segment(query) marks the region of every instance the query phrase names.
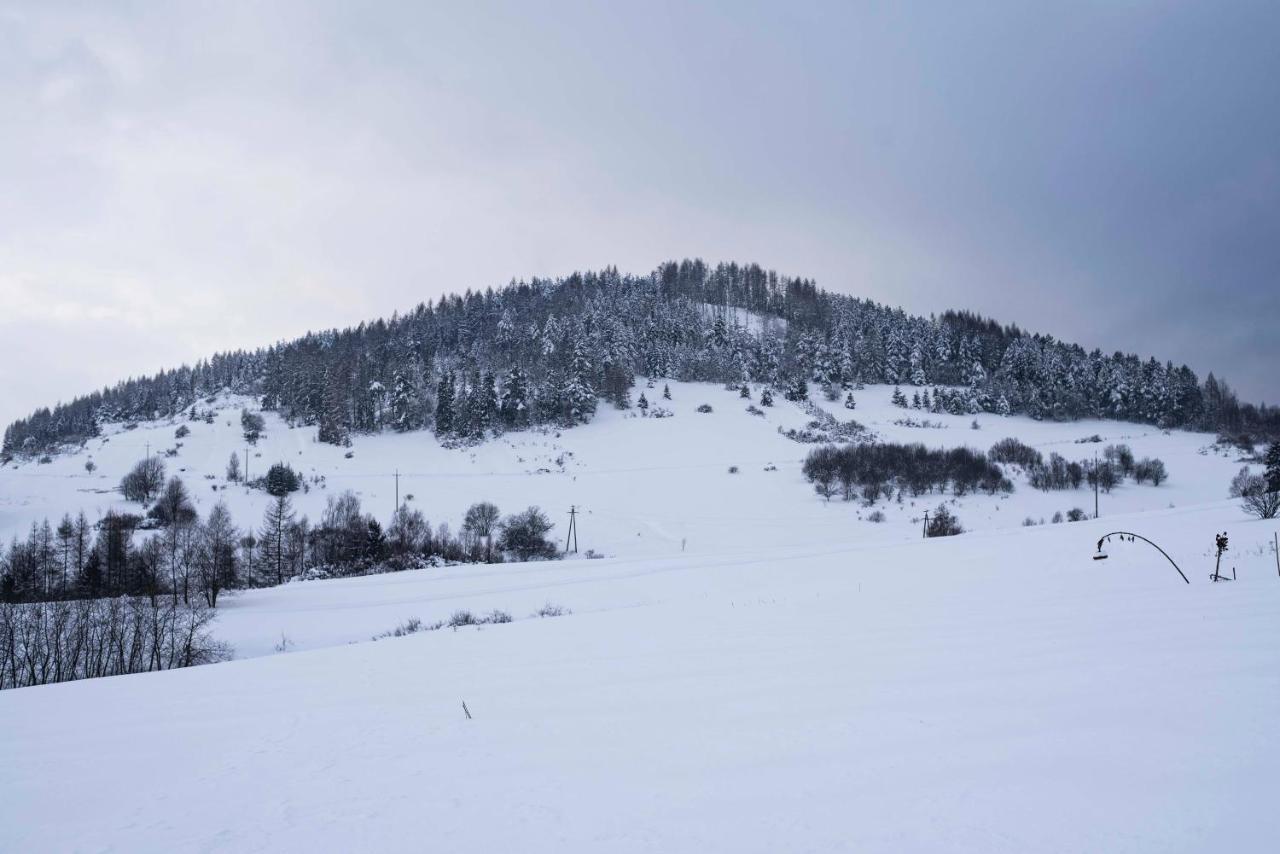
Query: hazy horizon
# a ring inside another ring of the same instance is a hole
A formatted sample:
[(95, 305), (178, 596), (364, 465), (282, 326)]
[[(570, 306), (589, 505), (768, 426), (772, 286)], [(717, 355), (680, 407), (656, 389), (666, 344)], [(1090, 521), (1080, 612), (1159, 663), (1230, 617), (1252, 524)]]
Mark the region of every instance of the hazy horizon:
[(612, 265), (642, 275), (666, 259), (749, 262), (923, 315), (962, 308), (1105, 352), (1134, 352), (1223, 377), (1247, 400), (1276, 403), (1280, 307), (1280, 63), (1280, 7), (1264, 4), (986, 4), (972, 11), (905, 3), (892, 6), (721, 4), (624, 9), (577, 5), (466, 4), (465, 8), (283, 4), (58, 5), (0, 1), (0, 184), (0, 422), (156, 369), (388, 315), (449, 293)]

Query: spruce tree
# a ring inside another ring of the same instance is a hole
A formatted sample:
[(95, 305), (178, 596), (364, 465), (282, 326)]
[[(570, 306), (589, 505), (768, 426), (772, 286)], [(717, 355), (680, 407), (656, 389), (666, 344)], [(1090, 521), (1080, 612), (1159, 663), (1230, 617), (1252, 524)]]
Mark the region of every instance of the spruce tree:
[(1265, 465), (1265, 478), (1267, 482), (1267, 492), (1280, 492), (1280, 439), (1271, 443), (1264, 459)]
[(505, 427), (515, 429), (525, 426), (529, 416), (529, 410), (527, 382), (523, 373), (518, 366), (513, 366), (508, 372), (503, 382), (500, 409), (501, 420)]
[(596, 406), (596, 395), (592, 380), (592, 369), (584, 347), (581, 342), (576, 342), (569, 377), (564, 394), (566, 407), (565, 420), (569, 425), (589, 422), (595, 412)]
[(435, 416), (435, 430), (438, 435), (447, 435), (454, 431), (454, 413), (455, 381), (453, 372), (447, 372), (442, 376), (437, 389), (437, 394)]

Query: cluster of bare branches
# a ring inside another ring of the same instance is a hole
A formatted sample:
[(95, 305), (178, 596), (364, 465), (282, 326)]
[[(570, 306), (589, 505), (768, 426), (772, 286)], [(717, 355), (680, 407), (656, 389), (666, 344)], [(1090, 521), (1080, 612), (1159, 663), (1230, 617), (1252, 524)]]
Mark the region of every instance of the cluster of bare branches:
[(0, 689), (192, 666), (230, 658), (230, 648), (212, 638), (208, 630), (215, 612), (201, 602), (190, 606), (163, 601), (154, 604), (146, 597), (121, 597), (18, 604), (0, 603)]

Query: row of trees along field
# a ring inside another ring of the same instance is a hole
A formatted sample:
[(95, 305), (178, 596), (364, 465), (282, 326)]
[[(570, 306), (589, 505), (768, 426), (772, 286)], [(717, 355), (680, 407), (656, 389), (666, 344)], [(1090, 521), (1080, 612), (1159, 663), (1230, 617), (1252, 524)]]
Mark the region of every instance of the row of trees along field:
[[(25, 540), (16, 538), (0, 554), (0, 601), (25, 602), (126, 595), (186, 604), (198, 601), (215, 608), (223, 590), (280, 584), (295, 576), (324, 577), (403, 569), (443, 562), (489, 562), (554, 558), (558, 552), (546, 536), (554, 526), (537, 506), (504, 517), (495, 504), (481, 501), (468, 508), (456, 534), (444, 522), (435, 527), (420, 512), (404, 502), (385, 527), (374, 516), (363, 511), (359, 498), (351, 491), (330, 497), (318, 522), (296, 515), (287, 489), (277, 489), (257, 529), (239, 527), (222, 501), (201, 520), (181, 479), (173, 477), (162, 483), (145, 513), (109, 512), (93, 524), (83, 514), (34, 524)], [(152, 478), (153, 463), (144, 459), (125, 480)]]
[(541, 279), (445, 297), (392, 318), (319, 333), (259, 350), (221, 353), (197, 364), (123, 382), (18, 420), (5, 430), (3, 452), (9, 456), (40, 454), (97, 435), (103, 423), (194, 415), (198, 402), (226, 390), (248, 394), (295, 425), (314, 425), (321, 441), (343, 445), (353, 433), (431, 428), (447, 439), (466, 439), (534, 424), (574, 425), (591, 419), (599, 400), (628, 408), (635, 376), (738, 383), (746, 380), (787, 390), (808, 382), (842, 390), (859, 382), (959, 388), (964, 405), (981, 411), (1023, 413), (1039, 419), (1118, 418), (1175, 427), (1280, 436), (1280, 410), (1240, 402), (1228, 386), (1211, 375), (1201, 381), (1189, 367), (1118, 352), (1109, 355), (960, 311), (924, 318), (860, 298), (828, 293), (807, 279), (782, 277), (754, 265), (666, 263), (647, 276), (622, 275), (612, 268), (553, 280)]

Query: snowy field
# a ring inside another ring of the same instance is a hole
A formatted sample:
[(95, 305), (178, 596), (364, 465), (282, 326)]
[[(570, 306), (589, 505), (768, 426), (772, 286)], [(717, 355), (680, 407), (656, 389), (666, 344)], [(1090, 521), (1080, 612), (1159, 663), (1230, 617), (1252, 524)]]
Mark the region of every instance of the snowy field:
[[(1020, 521), (1093, 504), (1091, 491), (1037, 493), (1020, 478), (1011, 497), (966, 496), (951, 506), (971, 533), (923, 541), (916, 520), (939, 496), (885, 506), (886, 523), (870, 523), (859, 504), (821, 501), (798, 472), (807, 448), (776, 434), (809, 418), (782, 400), (762, 418), (745, 414), (735, 391), (672, 382), (672, 401), (639, 387), (675, 416), (654, 421), (603, 409), (593, 424), (560, 434), (515, 434), (471, 450), (442, 450), (428, 434), (356, 438), (351, 459), (272, 418), (251, 466), (283, 459), (326, 482), (295, 502), (314, 518), (328, 495), (349, 487), (390, 516), (395, 472), (433, 523), (456, 525), (469, 502), (490, 499), (508, 512), (539, 503), (563, 526), (569, 504), (582, 507), (580, 546), (608, 556), (549, 563), (454, 567), (241, 592), (221, 604), (216, 633), (235, 646), (239, 661), (206, 667), (0, 692), (0, 851), (604, 851), (615, 852), (1042, 851), (1273, 851), (1280, 827), (1274, 804), (1280, 753), (1280, 581), (1270, 544), (1277, 525), (1247, 519), (1224, 491), (1239, 462), (1208, 449), (1213, 437), (1112, 422), (1048, 424), (1018, 418), (942, 416), (894, 409), (883, 386), (857, 393), (858, 411), (823, 405), (891, 440), (983, 449), (1008, 435), (1079, 460), (1103, 446), (1074, 442), (1093, 433), (1166, 461), (1171, 479), (1159, 488), (1128, 483), (1102, 499), (1102, 520), (1024, 528)], [(93, 516), (119, 500), (107, 492), (145, 446), (172, 447), (173, 424), (115, 432), (76, 455), (0, 470), (0, 532), (21, 534), (32, 520), (82, 506)], [(200, 486), (240, 444), (236, 407), (211, 424), (194, 424), (177, 460), (202, 507), (225, 495), (241, 525), (260, 519), (265, 495)], [(369, 641), (405, 620), (507, 609), (515, 622)], [(1107, 561), (1092, 561), (1097, 537), (1122, 528), (1157, 540), (1191, 578), (1188, 586), (1158, 552), (1140, 543), (1111, 543)], [(1212, 536), (1229, 530), (1237, 582), (1210, 584)], [(548, 601), (573, 611), (553, 619), (530, 616)], [(895, 426), (903, 417), (944, 423), (942, 430)], [(100, 469), (85, 475), (86, 453)]]
[[(782, 437), (777, 429), (802, 428), (812, 417), (779, 395), (761, 417), (748, 414), (737, 393), (713, 384), (669, 383), (673, 400), (662, 400), (662, 382), (650, 390), (640, 383), (634, 392), (673, 412), (670, 418), (639, 418), (635, 411), (621, 412), (603, 403), (591, 424), (564, 431), (512, 433), (474, 448), (444, 449), (429, 432), (354, 437), (351, 450), (315, 442), (316, 427), (290, 428), (272, 413), (263, 413), (267, 432), (249, 452), (250, 476), (259, 476), (278, 460), (324, 482), (292, 497), (298, 514), (317, 520), (329, 496), (351, 489), (385, 526), (395, 509), (396, 471), (401, 493), (436, 526), (443, 522), (456, 531), (469, 504), (490, 499), (508, 514), (535, 503), (547, 511), (563, 536), (570, 506), (580, 508), (579, 548), (622, 557), (669, 555), (833, 542), (899, 541), (919, 530), (918, 520), (943, 499), (938, 494), (881, 507), (888, 521), (878, 525), (865, 521), (866, 510), (857, 503), (823, 503), (799, 472), (810, 447)], [(226, 501), (238, 526), (258, 528), (270, 499), (265, 493), (225, 483), (227, 461), (232, 452), (245, 453), (238, 414), (249, 399), (221, 399), (214, 424), (181, 420), (140, 425), (130, 431), (113, 424), (81, 451), (57, 456), (50, 464), (12, 463), (0, 469), (0, 537), (24, 536), (32, 523), (83, 508), (92, 522), (111, 507), (136, 512), (117, 492), (121, 477), (147, 453), (173, 448), (178, 424), (190, 427), (177, 457), (166, 459), (167, 472), (185, 480), (203, 518), (216, 500)], [(1069, 460), (1089, 460), (1108, 443), (1129, 443), (1137, 457), (1162, 457), (1172, 476), (1158, 488), (1127, 483), (1102, 499), (1102, 515), (1181, 507), (1224, 498), (1238, 462), (1210, 452), (1213, 436), (1112, 421), (1053, 423), (993, 415), (955, 416), (901, 409), (890, 404), (891, 387), (872, 386), (855, 393), (856, 411), (812, 397), (838, 419), (856, 418), (884, 441), (917, 442), (940, 448), (967, 446), (984, 451), (1001, 438), (1016, 436), (1047, 454), (1057, 451)], [(1016, 527), (1029, 515), (1039, 521), (1078, 506), (1093, 514), (1092, 490), (1040, 493), (1017, 479), (1013, 496), (966, 496), (950, 507), (970, 531)], [(943, 425), (941, 429), (898, 426), (905, 419)], [(1075, 440), (1097, 434), (1104, 443), (1077, 444)], [(709, 415), (695, 411), (703, 403), (713, 406)], [(84, 468), (90, 458), (98, 468), (91, 475)]]

